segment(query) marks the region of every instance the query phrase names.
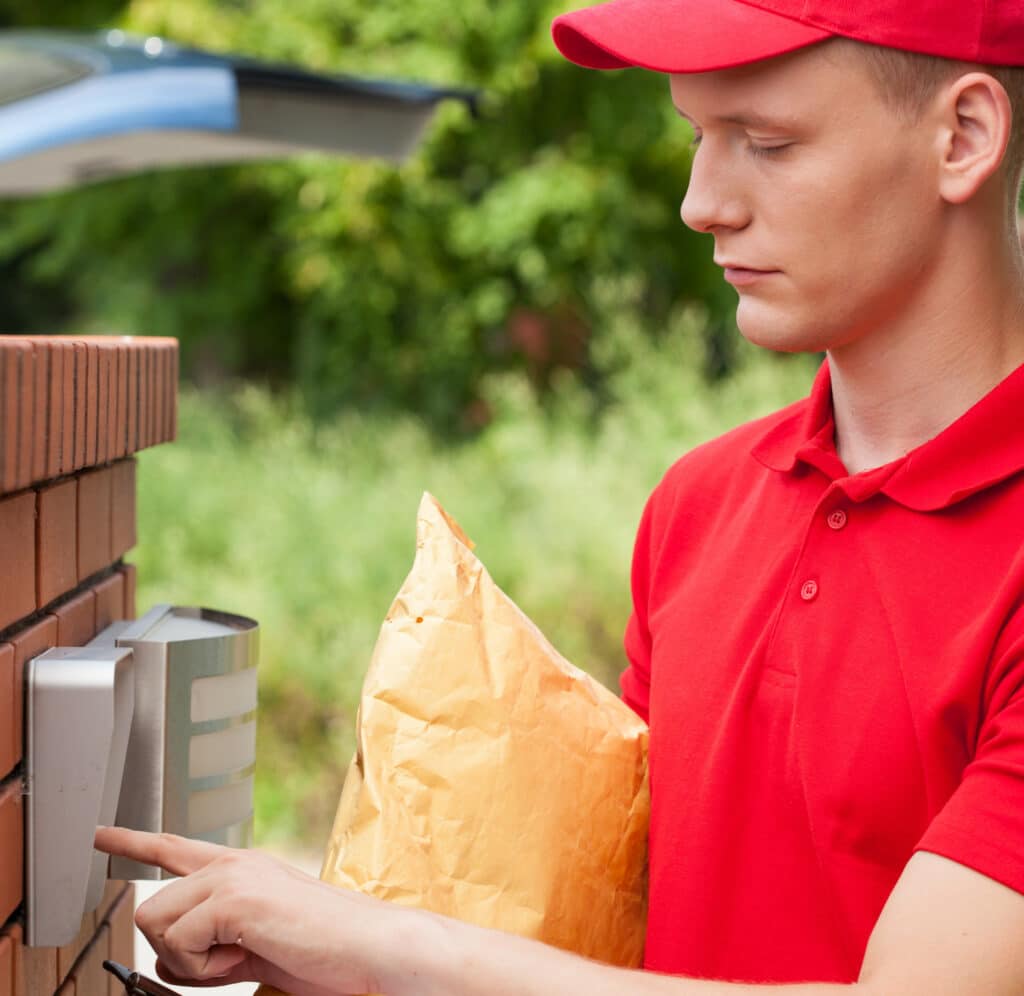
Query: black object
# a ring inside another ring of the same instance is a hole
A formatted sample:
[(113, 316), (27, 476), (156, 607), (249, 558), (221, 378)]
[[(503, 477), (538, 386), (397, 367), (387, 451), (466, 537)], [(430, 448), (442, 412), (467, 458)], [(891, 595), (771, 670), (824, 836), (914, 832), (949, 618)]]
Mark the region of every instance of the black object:
[(103, 963), (103, 968), (112, 974), (124, 985), (127, 996), (179, 996), (181, 995), (158, 982), (142, 975), (118, 963), (106, 959)]

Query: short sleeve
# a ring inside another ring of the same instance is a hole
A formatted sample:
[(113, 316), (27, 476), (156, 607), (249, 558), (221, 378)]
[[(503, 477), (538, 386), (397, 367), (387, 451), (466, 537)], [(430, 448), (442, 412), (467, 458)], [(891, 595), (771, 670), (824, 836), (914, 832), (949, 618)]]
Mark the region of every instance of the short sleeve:
[(625, 633), (624, 646), (629, 665), (623, 673), (620, 680), (624, 701), (649, 723), (649, 709), (652, 641), (648, 623), (648, 616), (652, 553), (652, 526), (654, 494), (647, 504), (640, 523), (634, 548), (631, 576), (631, 584), (633, 608)]
[(979, 730), (975, 755), (964, 771), (960, 784), (926, 831), (916, 848), (941, 855), (973, 869), (1024, 894), (1024, 636), (1023, 632), (1005, 653), (996, 655), (997, 665), (986, 696), (986, 709)]

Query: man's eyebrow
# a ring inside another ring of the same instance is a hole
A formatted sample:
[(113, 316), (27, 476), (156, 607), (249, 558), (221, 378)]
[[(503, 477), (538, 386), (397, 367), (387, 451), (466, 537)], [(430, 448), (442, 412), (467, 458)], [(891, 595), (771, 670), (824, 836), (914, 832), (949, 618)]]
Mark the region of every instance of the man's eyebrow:
[[(788, 123), (782, 119), (770, 117), (756, 112), (748, 112), (716, 116), (712, 119), (715, 124), (732, 124), (746, 127), (767, 128), (784, 126)], [(678, 115), (695, 127), (698, 125), (693, 119), (677, 106), (672, 104)]]

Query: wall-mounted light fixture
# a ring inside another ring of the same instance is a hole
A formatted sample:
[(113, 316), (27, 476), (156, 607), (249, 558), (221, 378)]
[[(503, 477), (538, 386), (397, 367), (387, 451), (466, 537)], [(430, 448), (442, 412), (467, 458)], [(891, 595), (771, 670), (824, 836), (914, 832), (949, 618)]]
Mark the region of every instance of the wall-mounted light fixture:
[[(258, 624), (249, 618), (203, 609), (159, 605), (137, 621), (114, 623), (83, 648), (54, 648), (31, 661), (26, 670), (26, 942), (32, 946), (58, 946), (70, 942), (78, 932), (82, 916), (99, 904), (107, 874), (107, 858), (91, 847), (96, 825), (116, 825), (156, 832), (168, 832), (233, 846), (249, 846), (252, 836), (257, 690)], [(112, 878), (158, 878), (155, 868), (118, 858), (109, 862)]]

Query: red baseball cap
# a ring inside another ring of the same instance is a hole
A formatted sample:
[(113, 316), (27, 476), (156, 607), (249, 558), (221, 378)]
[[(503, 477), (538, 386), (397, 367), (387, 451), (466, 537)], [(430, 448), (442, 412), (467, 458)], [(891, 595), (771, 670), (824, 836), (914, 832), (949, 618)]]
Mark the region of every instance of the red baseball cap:
[(882, 46), (987, 65), (1024, 65), (1024, 0), (867, 0), (840, 2), (833, 0), (615, 0), (559, 16), (551, 26), (555, 44), (568, 59), (587, 68), (608, 69), (639, 67), (666, 73), (701, 72), (728, 68), (781, 55), (837, 35)]

